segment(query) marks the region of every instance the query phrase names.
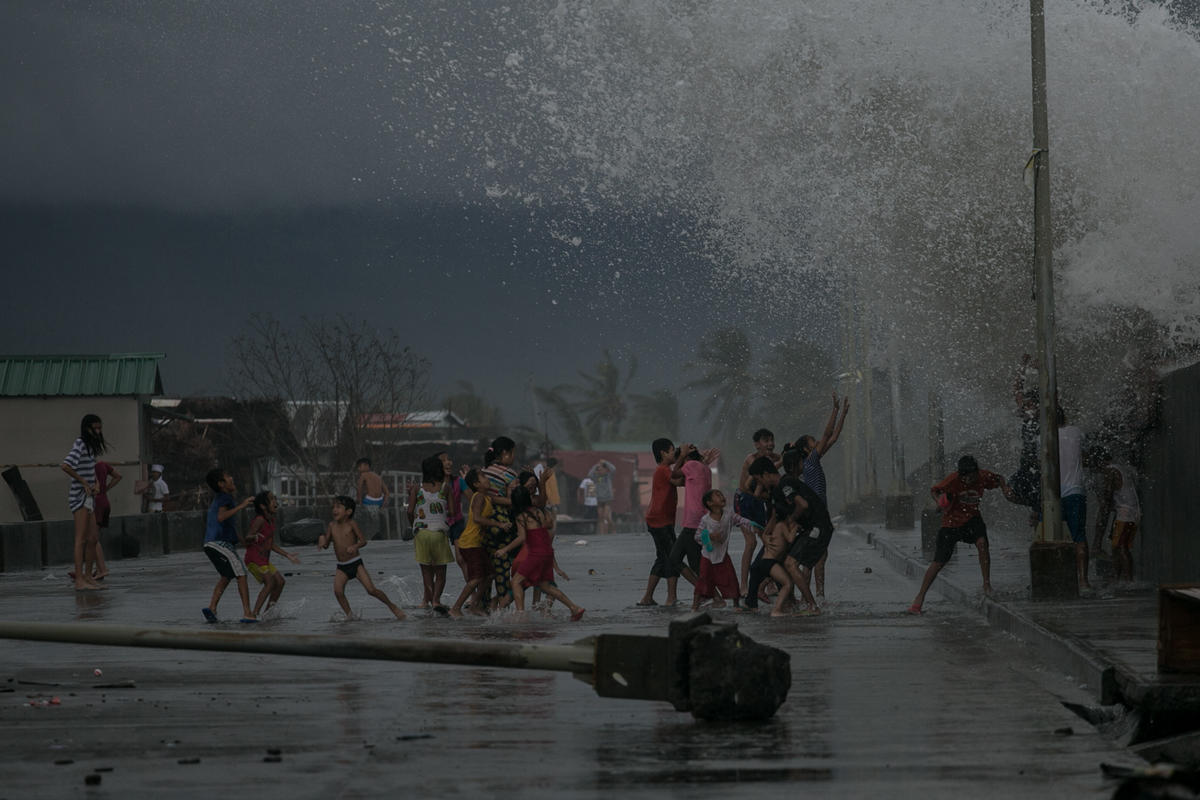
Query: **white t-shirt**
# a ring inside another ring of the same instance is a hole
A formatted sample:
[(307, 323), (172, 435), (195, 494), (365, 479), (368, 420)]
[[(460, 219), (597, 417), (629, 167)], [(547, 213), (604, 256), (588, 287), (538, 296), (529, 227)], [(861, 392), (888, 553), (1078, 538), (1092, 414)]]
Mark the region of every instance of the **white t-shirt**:
[(1082, 462), (1082, 453), (1083, 433), (1077, 426), (1067, 425), (1058, 428), (1059, 446), (1060, 478), (1060, 495), (1064, 497), (1085, 493), (1085, 475)]
[(151, 512), (159, 512), (163, 510), (163, 500), (169, 495), (169, 489), (167, 483), (160, 477), (152, 483), (152, 498), (148, 505)]
[[(726, 507), (720, 521), (715, 520), (707, 513), (701, 517), (695, 536), (696, 542), (703, 544), (703, 531), (708, 530), (713, 548), (711, 552), (701, 547), (701, 557), (715, 564), (719, 564), (725, 560), (729, 544), (729, 536), (734, 526), (742, 527), (751, 523)], [(714, 533), (724, 539), (719, 542), (711, 538)]]
[(598, 501), (595, 482), (590, 478), (584, 478), (578, 486), (583, 493), (583, 502), (585, 506), (594, 507), (598, 505)]

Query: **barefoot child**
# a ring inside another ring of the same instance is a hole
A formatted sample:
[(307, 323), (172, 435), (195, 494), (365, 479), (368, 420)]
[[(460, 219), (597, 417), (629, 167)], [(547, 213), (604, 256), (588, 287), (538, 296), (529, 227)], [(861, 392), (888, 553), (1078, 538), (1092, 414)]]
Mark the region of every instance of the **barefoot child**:
[(447, 490), (445, 464), (439, 456), (435, 455), (422, 460), (422, 483), (412, 488), (409, 499), (409, 518), (414, 521), (414, 554), (421, 571), (423, 586), (422, 608), (431, 608), (443, 614), (447, 612), (441, 602), (441, 596), (445, 588), (447, 565), (454, 561), (449, 538), (447, 520), (449, 509)]
[(781, 585), (771, 612), (771, 616), (783, 616), (787, 614), (785, 607), (792, 595), (793, 583), (784, 565), (784, 561), (794, 538), (795, 528), (794, 521), (778, 519), (769, 521), (767, 527), (759, 532), (763, 546), (761, 551), (753, 563), (749, 575), (749, 584), (746, 596), (746, 604), (749, 609), (757, 610), (760, 596), (759, 589), (762, 583), (770, 578)]
[(236, 580), (243, 609), (242, 623), (258, 623), (255, 613), (250, 608), (245, 570), (241, 561), (236, 554), (236, 545), (243, 542), (236, 525), (236, 515), (253, 502), (250, 496), (235, 505), (233, 494), (236, 488), (233, 477), (225, 470), (219, 468), (210, 471), (205, 478), (215, 495), (208, 511), (207, 518), (204, 551), (220, 576), (214, 588), (209, 606), (201, 610), (204, 617), (210, 623), (217, 623), (216, 609), (222, 595), (231, 580)]
[(720, 490), (708, 490), (702, 497), (703, 506), (708, 512), (700, 518), (698, 531), (694, 535), (702, 550), (699, 576), (695, 588), (692, 609), (697, 611), (703, 598), (713, 598), (712, 607), (719, 608), (725, 606), (725, 600), (732, 598), (735, 607), (740, 609), (739, 590), (736, 572), (728, 553), (729, 536), (734, 526), (740, 527), (744, 532), (753, 532), (752, 522), (726, 510), (726, 498)]
[(473, 469), (467, 473), (465, 480), (467, 486), (473, 493), (471, 499), (465, 527), (458, 538), (457, 547), (465, 565), (467, 576), (466, 584), (450, 611), (451, 616), (461, 617), (464, 604), (469, 602), (467, 608), (472, 613), (480, 614), (485, 613), (482, 601), (484, 585), (490, 573), (490, 558), (484, 543), (484, 528), (513, 529), (512, 523), (503, 523), (496, 518), (494, 507), (488, 493), (489, 479), (481, 470)]
[(254, 616), (258, 615), (266, 602), (268, 612), (279, 598), (286, 582), (283, 576), (270, 561), (270, 553), (275, 552), (286, 558), (294, 564), (299, 563), (299, 558), (279, 546), (274, 539), (278, 501), (272, 492), (264, 491), (254, 497), (255, 516), (249, 531), (244, 559), (247, 569), (262, 586), (254, 607)]
[(511, 511), (517, 526), (516, 538), (497, 553), (506, 556), (513, 550), (523, 548), (521, 558), (514, 564), (512, 583), (514, 601), (519, 611), (524, 611), (524, 600), (523, 591), (526, 585), (538, 587), (545, 594), (563, 603), (571, 612), (571, 621), (578, 621), (586, 610), (576, 605), (553, 583), (554, 571), (554, 554), (552, 543), (555, 516), (553, 512), (534, 506), (532, 494), (524, 486), (518, 486), (511, 495), (512, 502)]
[(345, 585), (351, 579), (358, 579), (368, 593), (387, 606), (398, 619), (405, 620), (405, 613), (389, 599), (385, 593), (375, 587), (359, 555), (360, 548), (366, 545), (365, 538), (353, 519), (355, 501), (347, 496), (336, 496), (333, 503), (332, 510), (333, 520), (318, 540), (318, 547), (325, 550), (332, 542), (337, 560), (337, 570), (335, 574), (334, 593), (348, 620), (352, 618), (352, 612), (344, 592)]
[(942, 509), (941, 526), (937, 535), (935, 555), (924, 576), (918, 593), (908, 611), (912, 614), (921, 614), (926, 594), (939, 573), (952, 556), (959, 542), (974, 543), (978, 551), (984, 594), (992, 593), (990, 581), (990, 554), (986, 527), (980, 512), (980, 502), (986, 490), (1000, 488), (1007, 499), (1015, 502), (1013, 493), (1003, 477), (989, 471), (981, 470), (974, 456), (964, 455), (958, 461), (957, 470), (932, 487), (931, 493)]

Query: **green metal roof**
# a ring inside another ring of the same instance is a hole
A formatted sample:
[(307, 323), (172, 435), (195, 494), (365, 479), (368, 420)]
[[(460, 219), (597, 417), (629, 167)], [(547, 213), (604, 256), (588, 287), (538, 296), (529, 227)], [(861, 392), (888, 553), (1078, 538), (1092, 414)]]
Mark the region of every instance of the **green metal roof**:
[(135, 354), (40, 356), (0, 356), (0, 396), (16, 397), (45, 396), (108, 396), (159, 395), (163, 393), (161, 378), (158, 371), (158, 361), (166, 356), (159, 353)]

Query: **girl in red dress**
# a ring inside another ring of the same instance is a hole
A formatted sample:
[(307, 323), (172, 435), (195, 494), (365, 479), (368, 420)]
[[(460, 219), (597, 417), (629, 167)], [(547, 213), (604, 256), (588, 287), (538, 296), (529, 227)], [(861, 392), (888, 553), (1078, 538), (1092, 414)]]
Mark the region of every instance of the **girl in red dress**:
[(577, 621), (583, 616), (585, 609), (575, 604), (559, 589), (553, 584), (554, 572), (554, 554), (552, 543), (555, 515), (552, 511), (534, 506), (532, 493), (523, 486), (518, 486), (511, 494), (511, 512), (517, 526), (517, 538), (496, 553), (506, 557), (510, 551), (522, 548), (521, 556), (513, 566), (513, 598), (519, 612), (524, 610), (524, 586), (533, 586), (567, 606), (571, 613), (571, 621)]

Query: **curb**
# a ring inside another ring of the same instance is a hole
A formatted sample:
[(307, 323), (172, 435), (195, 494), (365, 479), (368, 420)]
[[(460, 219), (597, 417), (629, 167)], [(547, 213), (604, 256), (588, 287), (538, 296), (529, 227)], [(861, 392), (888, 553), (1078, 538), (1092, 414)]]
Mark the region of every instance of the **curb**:
[[(1120, 702), (1122, 695), (1121, 686), (1142, 688), (1142, 682), (1130, 675), (1118, 674), (1117, 668), (1093, 651), (1046, 629), (1028, 617), (998, 601), (988, 598), (979, 601), (974, 593), (956, 584), (943, 573), (931, 589), (955, 604), (981, 612), (988, 623), (1035, 648), (1044, 662), (1077, 678), (1102, 706)], [(886, 562), (902, 575), (919, 580), (929, 565), (907, 554), (894, 544), (850, 524), (845, 529), (860, 537), (880, 553)]]

